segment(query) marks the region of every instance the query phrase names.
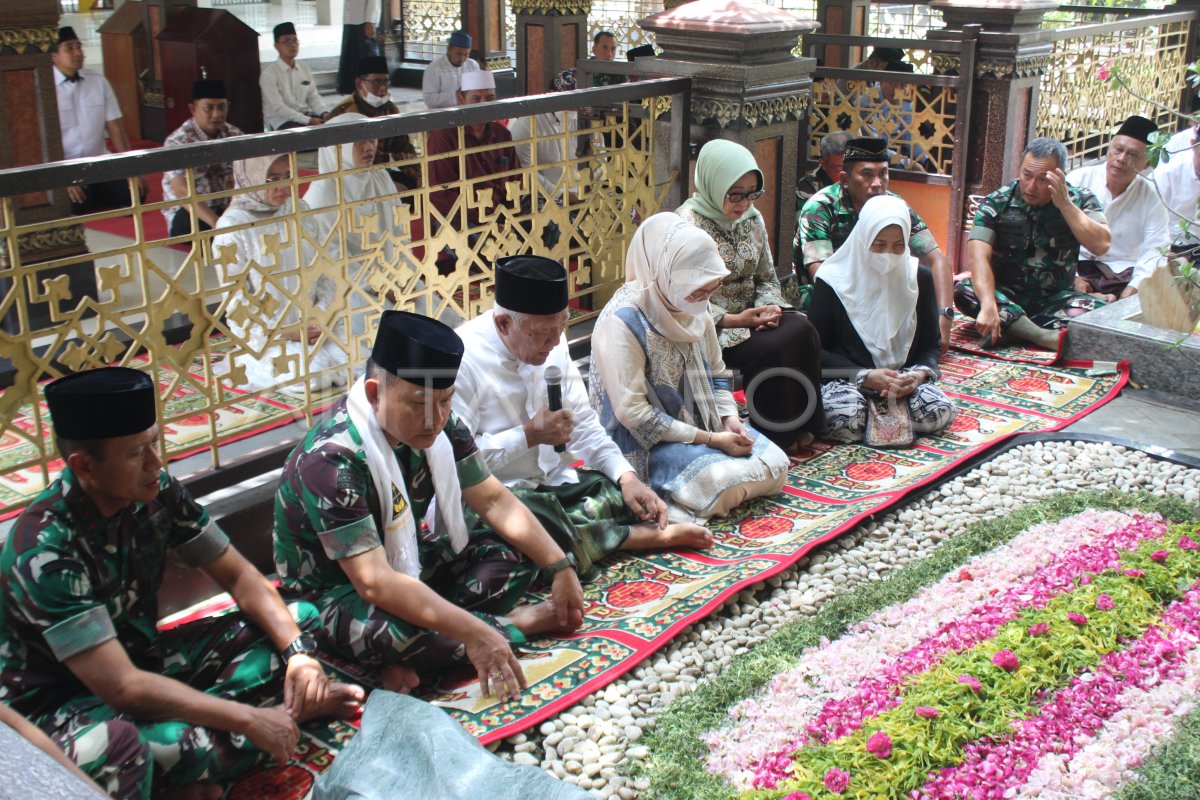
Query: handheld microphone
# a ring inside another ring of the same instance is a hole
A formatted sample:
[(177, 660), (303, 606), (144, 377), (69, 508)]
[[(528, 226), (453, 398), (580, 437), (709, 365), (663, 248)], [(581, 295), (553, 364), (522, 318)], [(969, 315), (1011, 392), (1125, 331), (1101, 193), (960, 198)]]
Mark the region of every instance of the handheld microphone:
[[(547, 366), (544, 372), (547, 387), (548, 405), (550, 411), (557, 411), (562, 409), (562, 389), (561, 385), (562, 377), (561, 370), (555, 366)], [(565, 444), (554, 445), (555, 452), (565, 452), (566, 448)]]

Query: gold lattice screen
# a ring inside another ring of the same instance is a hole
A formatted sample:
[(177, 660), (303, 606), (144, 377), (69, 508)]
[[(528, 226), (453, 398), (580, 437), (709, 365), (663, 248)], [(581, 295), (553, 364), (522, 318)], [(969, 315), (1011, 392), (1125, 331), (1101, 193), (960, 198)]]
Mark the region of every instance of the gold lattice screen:
[[(1063, 142), (1071, 156), (1073, 166), (1102, 157), (1117, 126), (1132, 113), (1154, 118), (1164, 130), (1173, 131), (1183, 123), (1166, 109), (1178, 108), (1181, 90), (1185, 87), (1186, 47), (1191, 28), (1190, 21), (1158, 22), (1148, 19), (1144, 24), (1135, 19), (1120, 30), (1093, 34), (1086, 33), (1057, 40), (1041, 81), (1036, 127), (1037, 135), (1053, 137)], [(1132, 92), (1119, 88), (1114, 81), (1101, 81), (1097, 76), (1099, 68), (1111, 61), (1129, 81)]]
[[(809, 160), (815, 161), (819, 156), (819, 141), (825, 134), (844, 130), (855, 136), (880, 136), (888, 140), (892, 166), (899, 169), (945, 175), (950, 174), (953, 155), (958, 90), (953, 87), (924, 86), (908, 83), (898, 83), (890, 86), (863, 81), (823, 78), (814, 81), (810, 114)], [(916, 64), (927, 54), (913, 51)]]
[[(27, 264), (17, 243), (63, 227), (63, 219), (19, 225), (13, 219), (18, 196), (0, 199), (0, 271), (0, 313), (24, 321), (17, 333), (0, 330), (0, 350), (15, 368), (15, 384), (0, 394), (0, 514), (24, 504), (58, 469), (39, 386), (44, 380), (72, 371), (114, 364), (136, 366), (160, 378), (163, 455), (209, 451), (214, 467), (221, 464), (220, 445), (279, 419), (308, 418), (332, 401), (368, 355), (379, 315), (387, 308), (415, 310), (456, 324), (491, 307), (492, 263), (501, 256), (532, 251), (558, 259), (569, 268), (574, 322), (590, 319), (623, 280), (624, 252), (638, 221), (658, 211), (675, 176), (655, 169), (655, 122), (637, 101), (612, 108), (584, 133), (533, 127), (526, 164), (507, 163), (501, 193), (470, 177), (431, 186), (430, 156), (390, 165), (420, 174), (420, 188), (349, 204), (339, 190), (337, 204), (316, 210), (294, 202), (277, 215), (256, 212), (237, 225), (174, 238), (149, 233), (167, 203), (159, 202), (65, 221), (85, 224), (90, 253)], [(60, 272), (74, 265), (95, 271), (96, 297), (78, 297)], [(296, 154), (289, 154), (291, 196), (303, 194), (318, 176), (298, 170)], [(46, 303), (50, 321), (34, 330), (27, 324), (35, 303)], [(489, 147), (462, 148), (438, 156), (459, 163)], [(366, 171), (344, 164), (326, 177), (362, 178)], [(433, 201), (439, 191), (452, 199), (440, 212)], [(226, 192), (195, 197), (208, 202), (231, 197)], [(428, 139), (417, 143), (419, 152), (429, 152)]]

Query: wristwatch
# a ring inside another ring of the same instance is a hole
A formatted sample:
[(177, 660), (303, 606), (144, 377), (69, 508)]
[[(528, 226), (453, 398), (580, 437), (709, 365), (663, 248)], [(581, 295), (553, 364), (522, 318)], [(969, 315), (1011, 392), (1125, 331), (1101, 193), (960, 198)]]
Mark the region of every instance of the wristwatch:
[(294, 656), (299, 654), (310, 655), (317, 653), (317, 647), (315, 639), (309, 634), (302, 633), (292, 641), (282, 653), (282, 659), (285, 664)]
[(949, 319), (953, 320), (955, 316), (955, 309), (952, 305), (938, 310), (938, 315)]
[(541, 568), (542, 572), (545, 577), (551, 578), (565, 569), (569, 568), (577, 570), (577, 561), (573, 554), (567, 553), (564, 558), (545, 566)]

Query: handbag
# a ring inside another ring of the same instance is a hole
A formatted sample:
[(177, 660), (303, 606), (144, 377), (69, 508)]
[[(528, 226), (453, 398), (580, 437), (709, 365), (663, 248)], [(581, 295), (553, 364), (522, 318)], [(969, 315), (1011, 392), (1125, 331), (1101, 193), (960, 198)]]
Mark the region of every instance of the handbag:
[(864, 435), (864, 442), (867, 446), (881, 448), (900, 448), (913, 446), (915, 437), (910, 409), (907, 402), (880, 396), (866, 396), (867, 420)]

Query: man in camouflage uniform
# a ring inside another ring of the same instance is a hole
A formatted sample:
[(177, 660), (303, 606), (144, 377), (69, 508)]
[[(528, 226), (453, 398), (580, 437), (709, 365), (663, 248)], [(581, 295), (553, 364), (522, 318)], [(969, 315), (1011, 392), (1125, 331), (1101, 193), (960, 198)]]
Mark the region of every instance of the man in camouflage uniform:
[[(643, 482), (601, 425), (589, 401), (582, 376), (571, 359), (564, 333), (568, 319), (567, 273), (561, 264), (548, 258), (528, 255), (499, 258), (495, 266), (495, 308), (457, 328), (466, 348), (453, 399), (454, 412), (471, 432), (489, 469), (529, 508), (561, 547), (574, 557), (581, 581), (590, 581), (600, 573), (595, 563), (618, 549), (637, 550), (682, 546), (704, 548), (713, 543), (710, 531), (692, 523), (668, 524), (666, 504)], [(548, 404), (547, 375), (550, 368), (559, 370), (560, 408), (552, 411)], [(577, 470), (570, 465), (582, 459), (588, 468)]]
[[(859, 138), (848, 141), (843, 156), (843, 169), (839, 182), (817, 192), (804, 205), (799, 214), (794, 242), (794, 267), (798, 285), (798, 298), (788, 298), (796, 305), (807, 307), (809, 290), (821, 264), (845, 243), (858, 220), (862, 207), (870, 197), (884, 194), (899, 197), (889, 191), (888, 151), (885, 139)], [(953, 278), (950, 265), (924, 221), (910, 207), (911, 221), (909, 251), (922, 263), (930, 267), (933, 274), (939, 309), (943, 353), (948, 348), (953, 317)]]
[[(363, 690), (330, 683), (312, 654), (315, 648), (298, 627), (292, 612), (315, 618), (315, 609), (289, 611), (268, 581), (243, 558), (207, 514), (164, 469), (158, 450), (154, 384), (143, 371), (107, 368), (69, 376), (47, 386), (45, 394), (66, 468), (17, 520), (0, 556), (0, 698), (40, 727), (107, 792), (119, 798), (150, 798), (152, 786), (164, 791), (188, 790), (200, 796), (220, 795), (219, 787), (203, 785), (231, 778), (268, 756), (285, 761), (298, 741), (297, 722), (335, 710), (354, 712)], [(242, 611), (158, 631), (157, 596), (169, 553), (184, 564), (200, 568), (235, 599)], [(282, 689), (285, 706), (258, 707), (278, 698)]]
[(844, 167), (843, 159), (846, 146), (852, 137), (850, 133), (843, 131), (837, 131), (823, 136), (820, 142), (820, 157), (816, 168), (801, 178), (797, 183), (796, 191), (797, 199), (797, 214), (801, 211), (805, 203), (820, 190), (839, 183)]
[[(311, 601), (320, 609), (321, 626), (330, 647), (346, 658), (381, 669), (384, 688), (409, 692), (426, 675), (467, 664), (477, 669), (483, 692), (516, 697), (527, 683), (511, 645), (524, 643), (526, 636), (582, 624), (582, 591), (572, 562), (525, 507), (488, 470), (469, 431), (449, 409), (464, 345), (452, 329), (437, 321), (406, 312), (388, 311), (383, 314), (366, 372), (293, 451), (285, 465), (275, 507), (275, 560), (285, 593)], [(534, 606), (513, 607), (538, 572), (552, 579), (551, 600)], [(468, 532), (463, 513), (464, 503), (488, 524)]]
[(1002, 333), (1057, 351), (1060, 331), (1071, 317), (1104, 305), (1103, 300), (1073, 290), (1073, 281), (1081, 244), (1098, 257), (1109, 250), (1111, 235), (1100, 201), (1088, 190), (1068, 184), (1063, 168), (1067, 161), (1066, 149), (1059, 141), (1044, 137), (1032, 140), (1025, 149), (1017, 180), (990, 193), (979, 206), (968, 242), (967, 256), (972, 278), (961, 281), (955, 289), (956, 306), (973, 319), (986, 347), (1000, 340)]

